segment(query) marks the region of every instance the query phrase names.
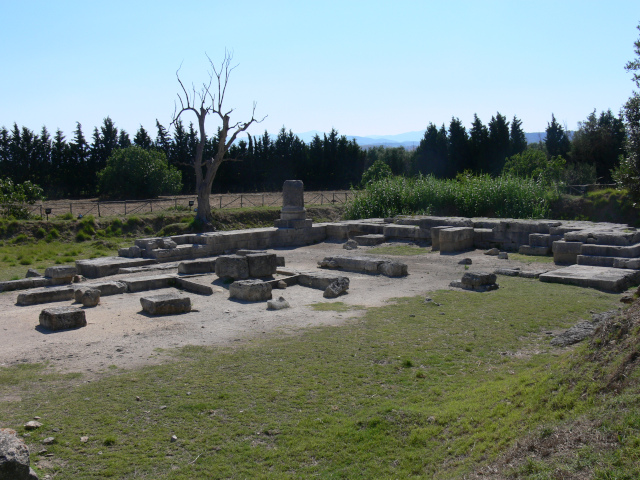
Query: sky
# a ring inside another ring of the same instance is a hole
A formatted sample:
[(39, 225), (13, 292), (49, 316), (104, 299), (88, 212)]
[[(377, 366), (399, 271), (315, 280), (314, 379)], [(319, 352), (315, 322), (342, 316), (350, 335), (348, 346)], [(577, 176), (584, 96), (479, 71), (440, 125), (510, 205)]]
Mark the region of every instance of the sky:
[[(468, 129), (475, 113), (486, 124), (496, 112), (521, 119), (526, 132), (544, 131), (552, 115), (571, 131), (593, 111), (612, 110), (616, 115), (635, 87), (623, 65), (634, 57), (634, 42), (640, 37), (640, 4), (637, 0), (439, 1), (313, 0), (277, 1), (159, 0), (65, 1), (0, 0), (0, 125), (10, 129), (14, 123), (38, 131), (45, 125), (52, 135), (59, 127), (70, 140), (79, 121), (87, 138), (107, 115), (132, 137), (141, 125), (155, 138), (157, 120), (166, 127), (170, 126), (179, 89), (176, 70), (185, 84), (199, 88), (208, 78), (210, 67), (207, 55), (218, 65), (228, 50), (233, 53), (234, 68), (224, 102), (234, 121), (249, 120), (253, 103), (257, 102), (256, 117), (268, 117), (249, 131), (256, 135), (285, 128), (295, 133), (336, 130), (343, 135), (390, 135), (423, 130), (431, 122), (440, 125), (457, 116)], [(210, 118), (206, 130), (214, 133), (219, 124)], [(195, 115), (186, 112), (183, 122), (196, 122)]]

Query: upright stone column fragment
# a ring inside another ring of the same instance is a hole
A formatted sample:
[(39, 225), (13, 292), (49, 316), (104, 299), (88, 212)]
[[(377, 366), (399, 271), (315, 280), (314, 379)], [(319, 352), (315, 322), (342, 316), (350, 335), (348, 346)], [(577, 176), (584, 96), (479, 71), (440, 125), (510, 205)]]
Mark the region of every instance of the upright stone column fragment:
[(286, 180), (283, 185), (283, 207), (281, 213), (280, 219), (275, 222), (275, 228), (307, 228), (312, 226), (312, 220), (306, 218), (306, 210), (304, 207), (304, 186), (302, 180)]

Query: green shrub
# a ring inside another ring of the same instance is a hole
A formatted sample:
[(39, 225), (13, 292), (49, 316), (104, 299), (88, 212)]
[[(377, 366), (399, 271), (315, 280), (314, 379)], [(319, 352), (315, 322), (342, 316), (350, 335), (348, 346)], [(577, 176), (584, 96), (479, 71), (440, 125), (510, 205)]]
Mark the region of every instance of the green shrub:
[(99, 191), (102, 196), (122, 198), (154, 198), (161, 194), (171, 194), (178, 193), (182, 187), (181, 172), (174, 167), (169, 165), (165, 154), (157, 150), (146, 150), (136, 146), (114, 150), (107, 160), (107, 165), (99, 174)]
[(32, 205), (38, 200), (44, 199), (42, 188), (35, 184), (29, 181), (22, 182), (16, 185), (11, 179), (0, 179), (0, 213), (7, 218), (9, 216), (21, 219), (25, 219), (30, 217), (30, 210), (27, 205)]
[(390, 217), (398, 215), (428, 214), (455, 215), (470, 217), (481, 216), (508, 218), (543, 218), (548, 214), (550, 194), (542, 183), (529, 179), (523, 179), (510, 176), (492, 177), (488, 175), (460, 175), (454, 180), (440, 180), (430, 175), (413, 178), (393, 177), (369, 183), (364, 189), (355, 193), (355, 198), (346, 206), (345, 217), (349, 219), (362, 218)]
[(83, 242), (89, 240), (91, 240), (91, 236), (83, 231), (82, 229), (81, 231), (77, 232), (75, 239), (78, 242)]
[(41, 227), (37, 229), (34, 235), (36, 238), (40, 238), (41, 239), (45, 237), (47, 233), (45, 229)]
[(379, 159), (378, 159), (366, 170), (364, 172), (362, 176), (361, 183), (362, 186), (366, 186), (367, 184), (381, 180), (385, 178), (392, 177), (393, 175), (392, 169), (386, 163)]
[(14, 238), (13, 243), (24, 243), (28, 241), (28, 237), (24, 234), (20, 234)]

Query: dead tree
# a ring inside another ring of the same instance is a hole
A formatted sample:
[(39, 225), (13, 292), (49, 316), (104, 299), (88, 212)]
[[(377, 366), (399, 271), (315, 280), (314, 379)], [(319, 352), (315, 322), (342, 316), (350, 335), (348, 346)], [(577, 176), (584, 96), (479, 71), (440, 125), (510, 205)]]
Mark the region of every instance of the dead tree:
[[(218, 68), (207, 55), (211, 68), (208, 83), (204, 83), (198, 92), (194, 85), (190, 91), (186, 89), (179, 75), (179, 69), (176, 73), (182, 92), (177, 94), (180, 110), (176, 102), (172, 123), (175, 124), (183, 113), (191, 111), (196, 115), (198, 122), (199, 138), (193, 163), (196, 177), (197, 209), (196, 218), (205, 226), (211, 226), (212, 217), (210, 203), (210, 196), (213, 182), (219, 167), (223, 162), (231, 159), (227, 157), (227, 153), (239, 134), (246, 131), (252, 124), (262, 122), (266, 116), (259, 120), (255, 118), (256, 103), (254, 101), (251, 119), (246, 122), (231, 123), (230, 115), (234, 109), (225, 111), (223, 105), (226, 91), (231, 73), (236, 67), (231, 65), (232, 54), (225, 52), (225, 56)], [(205, 127), (205, 121), (208, 115), (218, 116), (222, 124), (218, 133), (218, 146), (213, 156), (204, 159), (204, 150), (207, 139)], [(213, 89), (217, 81), (217, 94)]]

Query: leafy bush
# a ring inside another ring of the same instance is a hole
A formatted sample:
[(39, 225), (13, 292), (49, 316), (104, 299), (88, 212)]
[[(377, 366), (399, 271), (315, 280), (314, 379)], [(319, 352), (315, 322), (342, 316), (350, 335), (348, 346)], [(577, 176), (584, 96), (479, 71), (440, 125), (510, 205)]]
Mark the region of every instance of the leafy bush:
[(382, 160), (378, 159), (363, 173), (361, 181), (361, 185), (365, 186), (370, 183), (377, 181), (393, 176), (391, 168)]
[(544, 218), (549, 212), (549, 192), (542, 184), (531, 179), (524, 179), (511, 176), (492, 177), (488, 175), (472, 176), (474, 175), (460, 175), (454, 180), (441, 180), (431, 176), (420, 176), (416, 178), (393, 177), (370, 183), (362, 191), (356, 192), (355, 197), (347, 206), (345, 213), (346, 218), (362, 218), (391, 217), (397, 215), (430, 214), (457, 215), (470, 217), (481, 216), (524, 218)]
[(75, 238), (77, 242), (83, 242), (89, 240), (91, 240), (91, 236), (83, 231), (82, 230), (77, 233)]
[(36, 201), (44, 199), (42, 188), (35, 184), (29, 181), (22, 182), (21, 184), (14, 184), (11, 179), (4, 179), (0, 178), (0, 211), (3, 216), (8, 217), (10, 216), (21, 219), (29, 218), (30, 211), (27, 205), (33, 205)]
[(40, 238), (40, 239), (45, 237), (47, 233), (45, 229), (41, 227), (36, 230), (35, 234), (34, 234), (36, 238)]
[(548, 160), (545, 153), (539, 150), (533, 149), (528, 149), (507, 159), (503, 168), (502, 173), (506, 175), (510, 175), (522, 178), (527, 178), (541, 181), (547, 185), (559, 182), (561, 178), (566, 161), (560, 156), (552, 157)]
[(108, 159), (106, 168), (99, 172), (99, 193), (105, 197), (128, 198), (154, 198), (161, 194), (174, 194), (179, 192), (182, 187), (180, 171), (169, 165), (165, 153), (155, 150), (145, 150), (136, 146), (114, 150)]

